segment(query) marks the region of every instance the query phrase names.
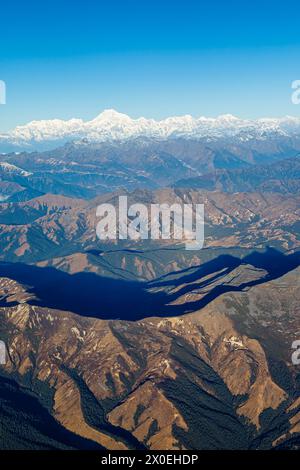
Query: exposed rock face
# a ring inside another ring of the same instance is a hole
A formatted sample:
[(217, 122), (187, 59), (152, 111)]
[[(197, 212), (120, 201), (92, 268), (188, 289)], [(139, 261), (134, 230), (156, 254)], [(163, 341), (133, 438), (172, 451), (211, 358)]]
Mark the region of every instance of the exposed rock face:
[[(53, 398), (47, 403), (48, 410), (63, 427), (75, 434), (108, 449), (143, 448), (160, 449), (268, 448), (278, 445), (288, 445), (291, 439), (298, 438), (300, 409), (298, 384), (299, 368), (291, 364), (291, 344), (300, 332), (299, 299), (299, 268), (277, 279), (254, 286), (241, 292), (227, 292), (217, 297), (201, 309), (180, 317), (168, 318), (149, 318), (135, 322), (117, 320), (111, 321), (81, 317), (70, 312), (38, 307), (27, 304), (24, 286), (2, 279), (0, 287), (7, 290), (8, 299), (14, 296), (15, 304), (0, 308), (0, 338), (5, 341), (8, 351), (8, 361), (0, 370), (0, 375), (12, 378), (20, 384), (29, 383), (29, 387), (42, 402), (43, 394), (36, 384), (43, 384)], [(240, 276), (249, 276), (250, 266)]]

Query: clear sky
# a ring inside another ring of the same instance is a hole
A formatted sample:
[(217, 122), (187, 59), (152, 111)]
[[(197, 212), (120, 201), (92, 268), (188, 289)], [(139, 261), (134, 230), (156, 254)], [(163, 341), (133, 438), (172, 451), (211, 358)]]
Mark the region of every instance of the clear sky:
[(141, 116), (158, 118), (183, 114), (214, 116), (229, 113), (247, 118), (290, 115), (300, 116), (300, 107), (291, 104), (291, 82), (300, 78), (300, 2), (289, 0), (220, 0), (216, 1), (202, 0), (152, 0), (18, 1), (0, 2), (0, 80), (5, 80), (7, 87), (7, 104), (0, 107), (0, 132), (35, 119), (82, 117), (89, 120), (106, 108), (114, 108), (135, 117)]

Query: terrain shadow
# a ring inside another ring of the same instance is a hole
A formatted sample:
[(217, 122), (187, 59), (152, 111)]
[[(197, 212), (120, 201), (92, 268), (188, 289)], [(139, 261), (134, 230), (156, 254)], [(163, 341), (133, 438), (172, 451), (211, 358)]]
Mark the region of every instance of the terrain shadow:
[[(154, 282), (148, 283), (103, 277), (96, 274), (86, 272), (71, 274), (49, 267), (44, 268), (18, 263), (0, 263), (0, 277), (7, 277), (27, 286), (27, 290), (36, 298), (29, 300), (28, 304), (62, 310), (67, 310), (81, 315), (105, 319), (118, 319), (135, 321), (150, 316), (174, 316), (179, 315), (200, 309), (222, 294), (231, 291), (241, 291), (250, 287), (281, 276), (300, 265), (300, 252), (289, 255), (285, 255), (275, 249), (269, 248), (264, 252), (254, 252), (241, 259), (230, 255), (222, 255), (198, 267), (190, 268), (172, 274), (173, 278), (169, 279), (171, 275), (164, 276)], [(259, 279), (247, 281), (237, 286), (222, 284), (222, 277), (242, 264), (250, 264), (257, 268), (263, 268), (268, 274)], [(213, 280), (218, 280), (219, 284), (214, 286), (201, 300), (180, 305), (168, 305), (183, 294), (200, 287), (208, 287)], [(166, 288), (177, 287), (192, 281), (194, 285), (181, 287), (175, 294), (168, 294)], [(0, 306), (13, 305), (6, 303), (5, 299), (0, 301)], [(205, 279), (207, 275), (211, 275), (211, 279)], [(154, 288), (160, 288), (158, 292)]]
[[(240, 292), (248, 289), (253, 286), (278, 278), (298, 267), (300, 264), (300, 252), (288, 255), (268, 246), (264, 252), (259, 252), (255, 251), (246, 256), (241, 259), (230, 255), (222, 255), (204, 264), (198, 268), (190, 268), (176, 273), (176, 279), (167, 280), (169, 275), (162, 276), (157, 282), (151, 282), (151, 287), (183, 286), (174, 293), (168, 295), (168, 302), (175, 302), (177, 298), (196, 290), (194, 289), (207, 288), (211, 284), (218, 280), (221, 282), (217, 285), (212, 286), (210, 291), (203, 296), (200, 300), (188, 302), (181, 304), (168, 306), (173, 311), (167, 315), (172, 316), (180, 315), (198, 310), (204, 307), (219, 296), (228, 292)], [(222, 283), (222, 279), (239, 266), (248, 264), (255, 268), (265, 270), (267, 274), (257, 279), (246, 281), (236, 285)], [(187, 283), (193, 283), (190, 285), (184, 285)]]

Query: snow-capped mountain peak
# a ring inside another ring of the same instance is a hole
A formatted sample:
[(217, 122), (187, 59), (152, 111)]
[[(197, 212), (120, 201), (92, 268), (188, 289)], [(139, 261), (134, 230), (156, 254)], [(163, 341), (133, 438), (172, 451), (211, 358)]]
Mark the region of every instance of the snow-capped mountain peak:
[(113, 109), (106, 109), (93, 119), (87, 122), (77, 118), (66, 120), (55, 119), (51, 120), (32, 121), (23, 126), (19, 126), (7, 133), (0, 134), (0, 151), (30, 149), (41, 149), (52, 148), (66, 142), (86, 139), (90, 142), (102, 142), (116, 140), (126, 140), (139, 137), (162, 139), (182, 137), (190, 139), (215, 139), (241, 136), (242, 139), (263, 138), (269, 133), (287, 136), (300, 135), (300, 118), (287, 116), (279, 119), (267, 118), (252, 120), (244, 120), (230, 114), (224, 114), (214, 118), (209, 118), (202, 116), (198, 118), (188, 115), (169, 117), (160, 121), (142, 117), (134, 119)]
[(102, 122), (106, 122), (108, 121), (113, 122), (120, 121), (127, 122), (131, 121), (131, 118), (127, 115), (123, 113), (119, 113), (119, 112), (113, 109), (105, 109), (104, 111), (100, 113), (97, 117), (93, 119), (90, 123)]

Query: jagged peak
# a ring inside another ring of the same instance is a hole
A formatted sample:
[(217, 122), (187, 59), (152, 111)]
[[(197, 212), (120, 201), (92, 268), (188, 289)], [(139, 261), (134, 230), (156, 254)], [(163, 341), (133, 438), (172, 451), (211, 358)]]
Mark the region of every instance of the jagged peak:
[(132, 119), (127, 115), (123, 113), (121, 113), (112, 108), (108, 109), (106, 109), (103, 111), (91, 121), (89, 122), (116, 120), (125, 120), (127, 121)]

